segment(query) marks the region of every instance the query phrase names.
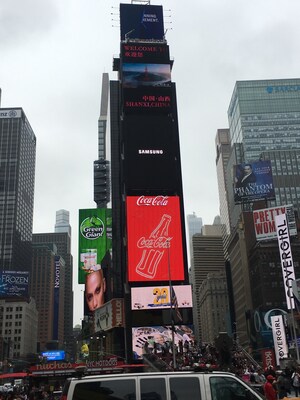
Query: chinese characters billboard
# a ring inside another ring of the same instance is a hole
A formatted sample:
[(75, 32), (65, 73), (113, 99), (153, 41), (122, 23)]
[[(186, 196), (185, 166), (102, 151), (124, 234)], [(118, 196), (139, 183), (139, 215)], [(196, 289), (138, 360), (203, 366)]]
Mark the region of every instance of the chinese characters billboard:
[(82, 284), (86, 282), (86, 277), (94, 272), (102, 270), (102, 266), (101, 264), (106, 254), (111, 247), (111, 210), (97, 208), (95, 209), (83, 209), (79, 210), (79, 262), (78, 283)]
[(234, 166), (234, 199), (236, 205), (244, 202), (251, 202), (266, 199), (270, 200), (275, 199), (275, 192), (274, 188), (271, 164), (269, 160), (259, 161), (251, 163), (247, 163), (239, 164)]
[(131, 290), (131, 306), (132, 310), (158, 309), (162, 309), (169, 308), (174, 305), (171, 301), (171, 289), (173, 288), (176, 298), (178, 308), (190, 308), (193, 306), (192, 302), (192, 298), (191, 285), (175, 285), (170, 288), (170, 286), (139, 287), (133, 288)]
[(158, 43), (142, 43), (130, 42), (126, 42), (121, 44), (121, 52), (122, 62), (127, 63), (132, 62), (146, 63), (146, 62), (168, 64), (170, 63), (169, 48), (168, 44)]
[(179, 196), (144, 196), (128, 196), (126, 200), (127, 218), (128, 263), (128, 280), (132, 282), (135, 281), (149, 282), (160, 281), (174, 281), (184, 280), (184, 266), (180, 209)]
[(163, 10), (162, 6), (129, 4), (120, 4), (120, 18), (121, 40), (132, 39), (151, 39), (162, 40), (164, 36)]

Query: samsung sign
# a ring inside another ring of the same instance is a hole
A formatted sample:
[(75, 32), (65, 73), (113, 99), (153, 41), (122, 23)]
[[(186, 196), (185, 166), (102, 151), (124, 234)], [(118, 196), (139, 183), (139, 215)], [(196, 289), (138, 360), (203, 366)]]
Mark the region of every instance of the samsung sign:
[(300, 85), (285, 85), (281, 86), (268, 86), (266, 87), (266, 91), (268, 94), (281, 93), (292, 92), (296, 92), (300, 91)]

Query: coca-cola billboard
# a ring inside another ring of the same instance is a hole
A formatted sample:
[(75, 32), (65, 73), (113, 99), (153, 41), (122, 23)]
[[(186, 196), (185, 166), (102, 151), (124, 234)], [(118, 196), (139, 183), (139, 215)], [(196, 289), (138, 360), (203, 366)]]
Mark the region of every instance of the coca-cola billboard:
[(150, 282), (159, 281), (177, 281), (184, 280), (184, 264), (182, 240), (182, 232), (180, 212), (180, 202), (178, 196), (148, 196), (128, 196), (126, 200), (127, 216), (128, 263), (128, 280), (132, 282), (135, 281), (146, 281)]

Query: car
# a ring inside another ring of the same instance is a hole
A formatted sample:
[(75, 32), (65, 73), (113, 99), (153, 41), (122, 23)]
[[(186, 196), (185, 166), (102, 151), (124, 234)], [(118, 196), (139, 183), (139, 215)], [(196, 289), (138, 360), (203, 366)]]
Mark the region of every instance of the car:
[(264, 397), (248, 384), (238, 377), (233, 374), (225, 372), (183, 372), (153, 372), (91, 376), (84, 376), (80, 378), (73, 378), (67, 381), (63, 389), (62, 400), (158, 400), (254, 400), (264, 399)]

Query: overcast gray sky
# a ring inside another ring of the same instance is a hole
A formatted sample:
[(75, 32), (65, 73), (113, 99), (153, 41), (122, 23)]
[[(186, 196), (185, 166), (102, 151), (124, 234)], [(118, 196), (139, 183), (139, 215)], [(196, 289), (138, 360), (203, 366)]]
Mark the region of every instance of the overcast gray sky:
[[(0, 86), (2, 90), (2, 107), (23, 107), (37, 138), (37, 150), (34, 225), (34, 232), (50, 232), (54, 230), (56, 210), (64, 208), (70, 211), (73, 239), (75, 308), (74, 323), (79, 323), (82, 316), (82, 287), (77, 284), (77, 229), (78, 209), (95, 207), (93, 200), (93, 162), (97, 157), (97, 123), (100, 105), (101, 76), (104, 71), (110, 73), (110, 79), (117, 79), (112, 70), (112, 57), (119, 54), (119, 24), (118, 20), (119, 0), (0, 0)], [(185, 214), (195, 212), (202, 217), (205, 224), (211, 224), (219, 211), (215, 163), (215, 151), (214, 142), (217, 129), (228, 127), (227, 109), (236, 80), (279, 78), (299, 78), (300, 55), (299, 51), (300, 23), (300, 0), (176, 0), (154, 1), (150, 4), (164, 6), (166, 36), (174, 62), (172, 80), (176, 81), (185, 205)]]

